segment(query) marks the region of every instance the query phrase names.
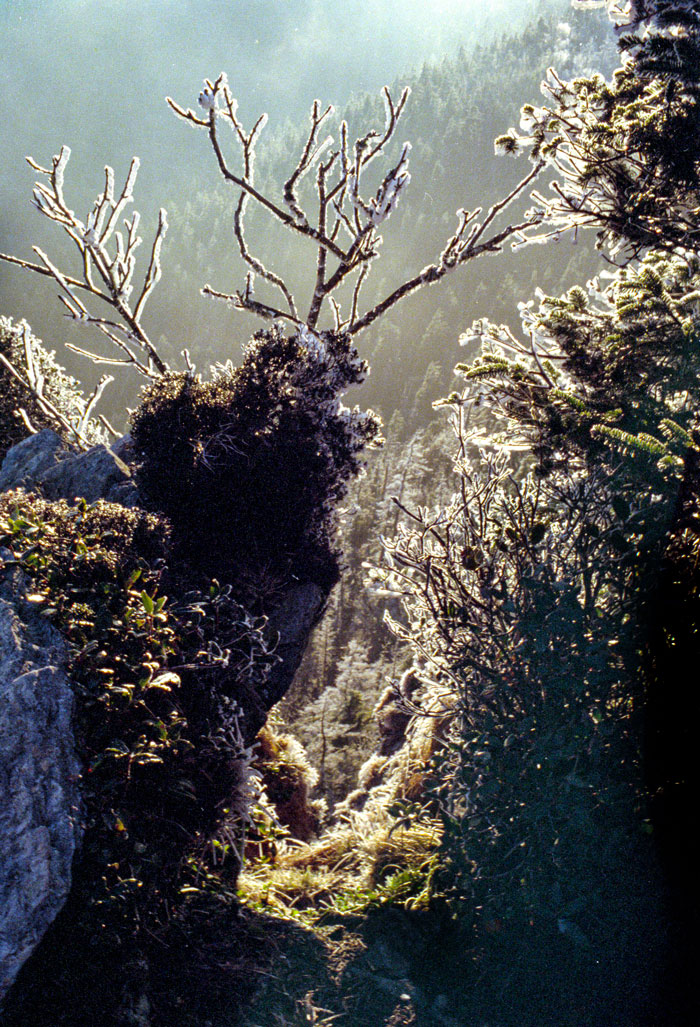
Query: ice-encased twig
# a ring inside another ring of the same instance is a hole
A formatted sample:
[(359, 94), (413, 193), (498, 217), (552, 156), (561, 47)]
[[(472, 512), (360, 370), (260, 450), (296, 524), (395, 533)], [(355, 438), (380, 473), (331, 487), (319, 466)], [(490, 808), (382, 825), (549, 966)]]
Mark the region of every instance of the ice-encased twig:
[(90, 448), (91, 444), (83, 435), (47, 397), (35, 391), (32, 385), (14, 366), (4, 355), (0, 352), (0, 362), (23, 387), (33, 394), (39, 407), (67, 433), (69, 437), (73, 437), (80, 447), (84, 449)]
[(311, 113), (311, 127), (306, 142), (299, 160), (291, 175), (284, 184), (283, 191), (284, 201), (300, 224), (309, 224), (306, 215), (300, 206), (295, 191), (296, 184), (333, 141), (330, 135), (322, 144), (317, 145), (318, 130), (323, 122), (333, 111), (333, 107), (329, 105), (324, 112), (320, 113), (320, 100), (314, 100)]
[[(64, 194), (65, 174), (71, 150), (64, 145), (46, 169), (28, 156), (28, 164), (49, 181), (37, 183), (34, 190), (35, 203), (41, 213), (61, 226), (78, 248), (83, 279), (65, 273), (39, 247), (33, 247), (42, 262), (37, 264), (0, 253), (0, 259), (36, 273), (50, 276), (60, 286), (59, 298), (75, 322), (97, 326), (101, 331), (107, 326), (124, 332), (146, 356), (146, 361), (139, 360), (128, 347), (120, 346), (134, 366), (149, 378), (168, 369), (142, 326), (140, 318), (144, 304), (160, 276), (159, 252), (167, 226), (165, 212), (161, 211), (148, 269), (136, 310), (132, 311), (129, 301), (136, 262), (135, 251), (142, 241), (138, 234), (139, 216), (135, 211), (130, 221), (124, 219), (125, 235), (116, 229), (125, 205), (131, 202), (139, 165), (138, 158), (133, 158), (121, 191), (116, 195), (113, 169), (108, 166), (104, 169), (104, 186), (83, 224), (68, 206)], [(89, 294), (114, 308), (120, 320), (116, 323), (92, 315), (76, 290)], [(115, 253), (111, 255), (107, 246), (114, 237)]]

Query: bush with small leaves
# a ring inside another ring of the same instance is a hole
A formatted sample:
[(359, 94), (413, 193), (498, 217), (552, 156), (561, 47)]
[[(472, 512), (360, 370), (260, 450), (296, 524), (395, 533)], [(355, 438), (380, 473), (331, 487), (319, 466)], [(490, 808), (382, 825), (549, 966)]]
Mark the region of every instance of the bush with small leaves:
[(328, 587), (337, 579), (337, 555), (333, 549), (334, 509), (359, 469), (362, 449), (380, 442), (380, 422), (373, 413), (344, 408), (337, 397), (347, 387), (362, 380), (367, 370), (347, 336), (306, 331), (291, 336), (276, 327), (258, 333), (247, 347), (241, 367), (219, 367), (207, 383), (188, 373), (166, 374), (148, 388), (132, 423), (132, 436), (139, 459), (138, 484), (151, 505), (170, 519), (179, 559), (223, 580), (241, 580), (245, 573), (265, 567)]
[[(71, 959), (63, 960), (59, 953), (84, 952), (85, 940), (99, 933), (99, 958), (109, 960), (125, 943), (148, 952), (154, 938), (161, 947), (176, 920), (181, 932), (192, 904), (231, 909), (248, 815), (251, 752), (242, 736), (243, 712), (234, 695), (255, 687), (275, 659), (264, 636), (264, 620), (252, 618), (216, 581), (203, 590), (187, 589), (188, 582), (168, 569), (169, 541), (167, 525), (155, 515), (100, 501), (93, 505), (50, 502), (17, 490), (0, 497), (0, 539), (7, 569), (18, 567), (28, 584), (26, 600), (60, 628), (69, 644), (68, 674), (76, 693), (75, 728), (77, 750), (83, 768), (81, 790), (85, 806), (86, 832), (67, 907), (42, 944), (58, 981), (70, 972)], [(31, 981), (34, 967), (47, 963), (44, 957), (32, 960), (18, 987), (20, 1008), (23, 980)], [(114, 986), (114, 965), (102, 983), (108, 989)], [(66, 1009), (72, 1009), (71, 987), (61, 997)]]

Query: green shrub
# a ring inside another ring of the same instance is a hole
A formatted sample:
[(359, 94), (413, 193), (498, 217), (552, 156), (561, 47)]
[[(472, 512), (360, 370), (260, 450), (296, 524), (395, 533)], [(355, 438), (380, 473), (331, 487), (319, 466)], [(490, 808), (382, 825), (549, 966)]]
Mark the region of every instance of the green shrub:
[(213, 583), (207, 593), (184, 591), (167, 570), (168, 533), (161, 520), (152, 515), (100, 501), (92, 506), (52, 503), (17, 490), (0, 498), (0, 545), (7, 547), (31, 582), (29, 602), (58, 626), (70, 645), (68, 675), (76, 691), (75, 725), (78, 753), (84, 768), (81, 790), (86, 810), (86, 834), (77, 875), (77, 899), (104, 923), (131, 933), (139, 923), (158, 920), (186, 886), (194, 890), (207, 847), (219, 829), (225, 832), (235, 874), (246, 813), (245, 781), (248, 757), (241, 734), (242, 714), (233, 696), (236, 686), (251, 687), (251, 678), (263, 676), (271, 661), (260, 624), (252, 621), (224, 589)]
[[(333, 509), (358, 467), (361, 448), (378, 441), (380, 427), (374, 415), (344, 410), (335, 398), (343, 388), (362, 378), (365, 368), (345, 337), (286, 337), (275, 329), (254, 337), (241, 368), (217, 367), (209, 384), (186, 374), (165, 374), (150, 385), (134, 417), (133, 438), (140, 462), (137, 481), (153, 512), (106, 503), (67, 505), (17, 491), (0, 496), (0, 545), (10, 550), (29, 582), (27, 601), (56, 624), (69, 643), (68, 675), (76, 692), (75, 731), (83, 773), (86, 832), (68, 903), (14, 990), (18, 1021), (33, 1011), (37, 1023), (49, 1014), (36, 992), (37, 972), (59, 992), (62, 1022), (81, 1022), (82, 1008), (118, 1010), (121, 974), (129, 990), (142, 988), (140, 962), (163, 967), (175, 939), (177, 953), (198, 945), (198, 925), (216, 915), (230, 933), (250, 799), (251, 731), (249, 721), (273, 662), (264, 616), (275, 596), (296, 577), (330, 587), (337, 575)], [(86, 1000), (82, 970), (92, 938), (89, 961), (100, 965), (102, 1003)], [(283, 790), (290, 782), (272, 776), (271, 785)]]

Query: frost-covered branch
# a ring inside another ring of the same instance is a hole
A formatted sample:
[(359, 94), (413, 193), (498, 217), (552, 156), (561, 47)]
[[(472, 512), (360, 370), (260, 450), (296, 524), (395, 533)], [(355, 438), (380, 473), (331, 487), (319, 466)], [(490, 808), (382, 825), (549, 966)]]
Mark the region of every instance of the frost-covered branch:
[(543, 165), (539, 162), (514, 188), (504, 199), (491, 207), (483, 222), (479, 223), (476, 219), (480, 213), (479, 209), (470, 213), (463, 210), (458, 212), (459, 222), (458, 229), (448, 241), (437, 263), (429, 265), (418, 274), (405, 282), (369, 311), (349, 324), (346, 329), (351, 335), (359, 332), (385, 313), (405, 296), (428, 284), (439, 281), (456, 267), (485, 253), (500, 252), (507, 241), (538, 222), (538, 216), (532, 213), (522, 222), (510, 225), (482, 241), (482, 236), (497, 214), (515, 199), (539, 173)]
[[(113, 168), (106, 167), (104, 187), (83, 223), (68, 205), (64, 193), (64, 177), (71, 150), (64, 145), (48, 169), (27, 158), (29, 165), (48, 181), (36, 182), (33, 203), (40, 213), (61, 226), (77, 247), (83, 277), (66, 274), (38, 246), (32, 247), (42, 263), (38, 264), (0, 253), (0, 259), (30, 271), (53, 278), (59, 287), (59, 297), (71, 319), (79, 324), (95, 326), (120, 352), (120, 357), (112, 358), (90, 353), (78, 347), (72, 347), (100, 363), (130, 364), (146, 377), (153, 378), (168, 369), (141, 324), (143, 309), (161, 274), (160, 251), (168, 227), (165, 210), (161, 210), (146, 272), (135, 305), (131, 304), (136, 258), (135, 252), (142, 240), (138, 234), (139, 214), (134, 212), (131, 219), (124, 218), (124, 233), (117, 228), (126, 206), (131, 202), (139, 165), (137, 157), (133, 159), (121, 191), (116, 194)], [(115, 314), (112, 318), (91, 314), (77, 290), (113, 307)]]
[[(245, 174), (239, 176), (231, 170), (224, 154), (219, 136), (219, 122), (228, 121), (239, 141), (243, 145), (242, 131), (236, 115), (237, 101), (230, 92), (226, 77), (223, 73), (213, 82), (206, 80), (204, 89), (199, 95), (199, 103), (207, 113), (206, 118), (200, 118), (190, 109), (184, 109), (168, 96), (165, 100), (177, 115), (197, 126), (206, 128), (221, 172), (224, 178), (236, 185), (253, 198), (287, 226), (326, 245), (341, 258), (346, 254), (328, 238), (320, 238), (318, 232), (311, 227), (298, 223), (293, 215), (284, 210), (259, 192)], [(249, 158), (254, 162), (254, 147), (255, 137), (267, 121), (266, 115), (262, 115), (248, 136)]]
[[(320, 114), (320, 101), (315, 100), (312, 107), (311, 116), (311, 129), (298, 164), (284, 185), (284, 201), (297, 221), (301, 224), (309, 224), (306, 215), (300, 206), (295, 190), (296, 184), (301, 178), (333, 143), (333, 138), (329, 135), (321, 145), (317, 143), (318, 130), (323, 122), (333, 111), (333, 106), (328, 106), (324, 112)], [(325, 235), (325, 231), (320, 234)]]
[[(410, 93), (407, 87), (396, 101), (387, 87), (383, 91), (385, 117), (383, 130), (368, 128), (352, 142), (346, 121), (339, 125), (339, 142), (321, 132), (334, 110), (315, 101), (299, 157), (283, 183), (281, 203), (261, 193), (255, 185), (256, 146), (267, 119), (263, 113), (248, 131), (239, 117), (237, 103), (223, 74), (213, 81), (207, 79), (198, 98), (199, 111), (187, 110), (168, 98), (168, 104), (181, 119), (206, 131), (221, 175), (239, 190), (233, 217), (234, 236), (247, 271), (244, 287), (229, 292), (205, 283), (201, 293), (269, 321), (285, 321), (316, 339), (325, 333), (320, 322), (327, 305), (333, 318), (333, 331), (349, 338), (365, 328), (418, 288), (438, 281), (459, 266), (483, 254), (499, 252), (509, 240), (539, 224), (544, 214), (535, 209), (518, 221), (499, 228), (496, 220), (537, 176), (544, 158), (501, 200), (482, 217), (480, 209), (458, 211), (458, 225), (434, 263), (397, 285), (369, 310), (361, 310), (361, 290), (381, 249), (380, 227), (389, 220), (410, 184), (409, 164), (411, 144), (403, 141), (392, 160), (389, 154)], [(29, 160), (42, 178), (34, 188), (34, 204), (41, 213), (61, 226), (78, 250), (81, 271), (69, 274), (37, 246), (38, 263), (0, 254), (9, 263), (51, 278), (58, 286), (59, 298), (72, 322), (97, 329), (111, 344), (106, 354), (70, 343), (69, 348), (96, 363), (133, 367), (147, 378), (157, 378), (168, 370), (141, 324), (145, 306), (161, 275), (161, 247), (168, 227), (165, 211), (161, 210), (145, 273), (133, 300), (136, 252), (141, 242), (138, 213), (124, 218), (125, 209), (131, 201), (140, 162), (134, 157), (121, 190), (116, 187), (113, 169), (105, 167), (104, 187), (83, 222), (68, 205), (64, 193), (64, 176), (71, 150), (64, 146), (47, 169)], [(251, 199), (292, 232), (310, 241), (315, 249), (313, 290), (306, 306), (296, 300), (283, 275), (267, 267), (247, 241), (245, 217)], [(224, 124), (232, 131), (238, 164), (231, 161), (222, 137)], [(256, 283), (260, 278), (277, 292), (277, 298), (256, 296)], [(367, 171), (380, 158), (387, 160), (383, 171), (370, 178)], [(109, 315), (91, 310), (91, 298), (111, 308)], [(349, 291), (348, 310), (343, 311), (338, 299), (341, 289)]]
[[(541, 88), (550, 103), (538, 108), (528, 104), (523, 108), (520, 125), (522, 135), (513, 130), (496, 141), (497, 151), (513, 153), (522, 148), (531, 148), (533, 156), (551, 167), (557, 176), (550, 184), (550, 195), (533, 191), (534, 212), (541, 214), (547, 226), (545, 232), (524, 231), (518, 234), (513, 248), (557, 240), (570, 231), (575, 239), (579, 228), (591, 227), (602, 230), (601, 238), (614, 258), (624, 245), (630, 257), (636, 257), (648, 244), (663, 245), (667, 219), (659, 213), (651, 212), (643, 197), (651, 184), (655, 169), (650, 168), (642, 155), (631, 148), (628, 134), (622, 126), (604, 125), (609, 91), (601, 76), (568, 84), (550, 67)], [(688, 233), (697, 232), (696, 211), (678, 211), (679, 223), (685, 222)], [(660, 99), (658, 86), (646, 90), (645, 104), (658, 103)]]
[(515, 247), (559, 239), (564, 232), (572, 232), (575, 240), (579, 227), (591, 227), (598, 231), (598, 247), (607, 250), (606, 259), (623, 267), (650, 250), (676, 252), (697, 248), (700, 238), (700, 164), (690, 142), (697, 134), (699, 99), (697, 85), (700, 21), (697, 4), (676, 0), (603, 0), (593, 3), (577, 2), (577, 7), (604, 6), (617, 26), (621, 64), (609, 83), (599, 74), (566, 82), (550, 67), (541, 86), (546, 102), (540, 107), (529, 105), (522, 107), (520, 126), (496, 140), (496, 149), (509, 154), (528, 149), (534, 161), (545, 160), (555, 173), (550, 195), (534, 192), (535, 209), (547, 224), (545, 233), (522, 232)]
[[(13, 328), (6, 319), (2, 319), (0, 327), (4, 332), (11, 331), (21, 342), (21, 356), (10, 349), (10, 356), (0, 352), (0, 363), (28, 394), (32, 394), (39, 412), (52, 423), (64, 439), (86, 450), (103, 439), (103, 433), (92, 419), (95, 407), (106, 387), (113, 379), (109, 374), (102, 377), (91, 395), (86, 400), (77, 390), (64, 387), (72, 382), (53, 361), (53, 355), (46, 352), (40, 341), (33, 336), (25, 321)], [(17, 411), (31, 435), (38, 432), (24, 407), (18, 407)]]
[[(480, 255), (501, 250), (506, 241), (539, 223), (542, 214), (530, 211), (525, 220), (488, 234), (496, 218), (535, 178), (544, 162), (538, 162), (526, 177), (501, 201), (491, 207), (483, 221), (478, 221), (480, 210), (458, 212), (459, 226), (445, 246), (438, 260), (398, 286), (370, 310), (362, 313), (359, 308), (359, 293), (383, 242), (377, 228), (390, 218), (410, 182), (409, 163), (410, 143), (404, 142), (394, 163), (389, 166), (372, 192), (364, 188), (367, 169), (377, 157), (387, 154), (411, 91), (405, 88), (396, 102), (387, 87), (383, 91), (385, 122), (383, 132), (371, 128), (351, 143), (346, 121), (339, 125), (339, 144), (335, 149), (332, 135), (320, 141), (320, 129), (334, 110), (315, 100), (310, 113), (310, 127), (297, 162), (284, 183), (281, 205), (259, 192), (254, 183), (255, 143), (265, 120), (264, 114), (247, 133), (237, 115), (237, 102), (230, 91), (226, 77), (222, 74), (214, 81), (207, 79), (198, 100), (203, 116), (168, 99), (168, 103), (178, 116), (198, 127), (206, 129), (222, 176), (241, 190), (234, 218), (234, 229), (242, 258), (249, 269), (245, 289), (227, 293), (206, 284), (202, 294), (227, 301), (230, 305), (268, 319), (282, 318), (316, 330), (326, 300), (332, 309), (335, 329), (353, 335), (366, 327), (414, 290), (436, 281), (461, 264)], [(311, 240), (317, 248), (313, 293), (304, 313), (281, 276), (268, 269), (250, 250), (245, 239), (244, 218), (249, 197), (290, 230)], [(224, 151), (220, 127), (228, 122), (241, 152), (242, 172), (235, 171)], [(298, 193), (299, 183), (315, 165), (315, 224)], [(284, 305), (262, 302), (254, 296), (255, 276), (263, 277), (283, 294)], [(348, 282), (351, 286), (350, 313), (344, 317), (337, 299), (338, 290)]]
[(614, 24), (617, 32), (635, 30), (642, 24), (650, 21), (667, 13), (674, 15), (685, 12), (690, 16), (697, 16), (697, 3), (693, 0), (572, 0), (572, 6), (581, 10), (601, 8), (606, 8), (610, 19)]

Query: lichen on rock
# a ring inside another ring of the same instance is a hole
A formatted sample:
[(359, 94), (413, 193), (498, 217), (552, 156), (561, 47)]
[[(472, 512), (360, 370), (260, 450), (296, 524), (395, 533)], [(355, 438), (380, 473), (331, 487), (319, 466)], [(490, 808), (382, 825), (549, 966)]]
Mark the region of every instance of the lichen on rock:
[(78, 784), (80, 767), (76, 756), (72, 724), (74, 697), (72, 686), (66, 675), (67, 647), (61, 635), (28, 603), (21, 574), (13, 570), (6, 549), (0, 553), (2, 564), (0, 586), (0, 787), (0, 998), (5, 992), (64, 903), (71, 887), (73, 858), (83, 834), (82, 815)]

